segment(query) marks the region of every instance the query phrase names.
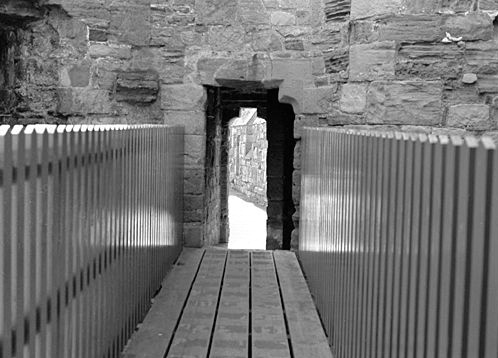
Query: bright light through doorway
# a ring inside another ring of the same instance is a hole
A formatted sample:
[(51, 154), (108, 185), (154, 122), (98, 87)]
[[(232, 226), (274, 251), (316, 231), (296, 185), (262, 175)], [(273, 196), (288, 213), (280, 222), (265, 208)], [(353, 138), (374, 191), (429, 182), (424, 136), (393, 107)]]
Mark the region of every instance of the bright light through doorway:
[(235, 195), (229, 195), (229, 221), (230, 233), (228, 245), (228, 249), (265, 249), (266, 245), (266, 224), (267, 216), (266, 211), (249, 202), (242, 199)]
[(229, 187), (230, 193), (228, 205), (229, 219), (229, 228), (228, 249), (265, 249), (267, 232), (266, 228), (267, 216), (266, 210), (267, 200), (267, 189), (266, 158), (268, 145), (266, 133), (266, 121), (258, 117), (256, 108), (241, 108), (239, 117), (232, 119), (229, 124)]

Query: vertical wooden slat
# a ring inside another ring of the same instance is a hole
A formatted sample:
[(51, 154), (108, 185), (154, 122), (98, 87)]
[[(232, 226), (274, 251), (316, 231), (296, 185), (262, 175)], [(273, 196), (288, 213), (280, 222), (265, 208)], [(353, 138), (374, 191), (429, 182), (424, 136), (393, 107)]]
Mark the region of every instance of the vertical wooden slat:
[(476, 153), (474, 172), (474, 176), (471, 187), (473, 204), (473, 209), (469, 214), (472, 225), (468, 241), (469, 245), (468, 250), (470, 250), (467, 261), (470, 268), (468, 279), (468, 293), (469, 295), (466, 310), (468, 317), (466, 325), (468, 341), (464, 355), (468, 357), (481, 357), (484, 350), (479, 348), (482, 343), (481, 338), (484, 334), (484, 329), (482, 320), (484, 317), (481, 312), (485, 311), (483, 296), (487, 288), (485, 285), (485, 272), (487, 263), (485, 259), (485, 252), (488, 248), (487, 237), (487, 227), (491, 218), (488, 213), (490, 209), (488, 200), (491, 198), (492, 193), (491, 189), (492, 161), (491, 153), (495, 147), (490, 143), (479, 141)]
[(484, 284), (487, 289), (485, 293), (486, 301), (486, 305), (483, 310), (484, 315), (483, 329), (486, 329), (483, 333), (484, 340), (482, 350), (485, 357), (497, 356), (498, 352), (498, 341), (496, 338), (498, 335), (498, 307), (494, 302), (498, 294), (498, 278), (495, 272), (498, 272), (498, 240), (495, 239), (498, 237), (498, 220), (495, 219), (498, 217), (498, 182), (496, 178), (498, 178), (498, 156), (496, 150), (496, 144), (489, 143), (489, 139), (486, 139), (486, 145), (495, 147), (490, 157), (489, 161), (493, 167), (492, 172), (488, 174), (488, 184), (490, 187), (490, 195), (486, 200), (488, 207), (487, 217), (486, 238), (488, 243), (487, 258), (488, 266), (486, 272), (486, 280)]
[(472, 168), (475, 163), (475, 153), (477, 145), (477, 141), (473, 139), (467, 139), (458, 152), (457, 160), (459, 169), (458, 177), (459, 183), (458, 194), (457, 201), (458, 199), (457, 229), (453, 238), (453, 262), (452, 293), (453, 299), (450, 325), (452, 332), (450, 344), (451, 350), (451, 357), (457, 358), (462, 356), (467, 337), (464, 337), (464, 321), (466, 316), (465, 307), (466, 295), (465, 291), (466, 280), (469, 225), (469, 216), (472, 211), (472, 199), (469, 195), (472, 182), (471, 176), (473, 172)]
[(440, 279), (441, 231), (442, 214), (443, 186), (445, 176), (444, 167), (443, 146), (438, 138), (434, 137), (431, 142), (433, 154), (432, 155), (431, 182), (431, 212), (429, 242), (428, 267), (428, 298), (426, 314), (426, 341), (424, 349), (424, 356), (435, 356), (436, 352), (437, 338), (437, 318), (439, 310), (438, 303)]
[(48, 255), (49, 251), (49, 228), (50, 222), (48, 213), (50, 209), (49, 202), (49, 197), (51, 193), (49, 185), (49, 127), (40, 128), (39, 132), (41, 144), (41, 189), (39, 193), (39, 208), (41, 231), (40, 236), (40, 263), (39, 267), (40, 283), (40, 297), (39, 301), (40, 313), (40, 357), (48, 357), (48, 321), (49, 281), (48, 277), (49, 273)]
[(3, 155), (1, 168), (2, 172), (1, 189), (2, 198), (0, 211), (1, 217), (0, 256), (1, 260), (0, 265), (3, 274), (0, 275), (1, 287), (0, 293), (1, 297), (0, 302), (0, 321), (1, 353), (4, 358), (12, 358), (12, 331), (13, 327), (12, 322), (12, 273), (12, 210), (12, 197), (13, 185), (12, 181), (13, 165), (12, 159), (13, 155), (13, 145), (11, 132), (9, 126), (0, 126), (0, 151)]

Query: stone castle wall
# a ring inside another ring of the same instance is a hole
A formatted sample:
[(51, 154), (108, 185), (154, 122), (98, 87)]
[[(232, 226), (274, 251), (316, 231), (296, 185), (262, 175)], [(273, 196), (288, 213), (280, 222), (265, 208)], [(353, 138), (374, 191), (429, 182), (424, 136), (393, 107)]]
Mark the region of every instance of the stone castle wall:
[(244, 125), (231, 126), (229, 136), (230, 149), (229, 158), (229, 167), (230, 189), (242, 194), (247, 199), (261, 207), (266, 207), (267, 203), (267, 172), (266, 168), (268, 143), (266, 139), (266, 122), (261, 120), (256, 123), (252, 123)]
[[(37, 120), (79, 122), (161, 122), (186, 125), (185, 186), (187, 208), (204, 202), (206, 144), (205, 109), (207, 96), (205, 86), (262, 86), (279, 89), (279, 101), (292, 104), (295, 112), (294, 201), (298, 208), (300, 179), (300, 130), (304, 125), (343, 126), (377, 129), (391, 128), (430, 133), (486, 133), (497, 136), (498, 109), (498, 51), (497, 0), (153, 0), (51, 0), (25, 1), (9, 0), (0, 5), (0, 38), (9, 38), (7, 50), (4, 45), (0, 51), (2, 67), (9, 68), (0, 78), (4, 88), (0, 98), (0, 108), (5, 121)], [(203, 210), (187, 213), (186, 240), (193, 245), (203, 245)], [(297, 225), (299, 217), (297, 211), (294, 218)]]

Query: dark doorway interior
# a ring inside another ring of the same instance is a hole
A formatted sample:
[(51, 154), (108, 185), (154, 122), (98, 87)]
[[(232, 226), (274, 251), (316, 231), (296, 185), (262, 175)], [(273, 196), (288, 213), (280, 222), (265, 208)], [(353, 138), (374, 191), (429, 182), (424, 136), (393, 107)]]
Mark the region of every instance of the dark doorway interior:
[(261, 117), (267, 120), (268, 153), (267, 158), (267, 197), (268, 201), (267, 212), (268, 217), (266, 245), (266, 249), (290, 249), (291, 233), (293, 229), (292, 215), (295, 210), (292, 199), (292, 187), (293, 155), (295, 143), (293, 136), (294, 113), (292, 107), (278, 102), (278, 89), (269, 89), (218, 88), (208, 87), (207, 121), (206, 172), (205, 181), (206, 185), (205, 200), (205, 241), (211, 243), (217, 243), (219, 237), (221, 243), (227, 242), (229, 238), (228, 211), (228, 196), (229, 192), (228, 173), (228, 161), (229, 145), (228, 126), (231, 119), (238, 116), (241, 107), (256, 108)]

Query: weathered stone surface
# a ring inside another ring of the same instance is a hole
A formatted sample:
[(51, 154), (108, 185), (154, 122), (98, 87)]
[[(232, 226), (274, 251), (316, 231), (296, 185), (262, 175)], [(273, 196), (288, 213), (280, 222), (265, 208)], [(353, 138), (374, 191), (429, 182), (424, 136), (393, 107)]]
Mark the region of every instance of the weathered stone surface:
[(365, 123), (364, 115), (348, 113), (345, 113), (334, 108), (327, 116), (326, 120), (328, 126), (334, 126), (357, 125), (361, 125)]
[(203, 232), (203, 225), (200, 221), (199, 223), (188, 223), (184, 224), (184, 246), (189, 247), (201, 247), (204, 245)]
[[(419, 16), (411, 15), (405, 15), (403, 16), (393, 16), (380, 20), (375, 26), (372, 33), (362, 36), (367, 38), (371, 37), (376, 38), (380, 41), (408, 41), (435, 42), (441, 41), (445, 35), (441, 27), (442, 19), (440, 16), (434, 15), (423, 15)], [(361, 36), (361, 33), (356, 36)]]
[(96, 44), (92, 44), (89, 48), (89, 55), (94, 58), (105, 57), (112, 57), (122, 59), (131, 59), (131, 47), (126, 45), (118, 45)]
[(206, 139), (204, 135), (185, 135), (184, 139), (185, 143), (185, 150), (184, 159), (185, 169), (193, 169), (203, 167), (205, 158), (206, 150)]
[(162, 84), (175, 84), (182, 83), (186, 70), (182, 53), (174, 52), (169, 52), (167, 48), (160, 47), (158, 48), (141, 48), (134, 51), (133, 52), (131, 63), (131, 69), (136, 70), (145, 70), (156, 71)]
[(239, 83), (243, 81), (247, 82), (247, 84), (252, 83), (257, 84), (262, 82), (267, 79), (270, 79), (272, 68), (269, 61), (265, 59), (261, 59), (254, 55), (251, 59), (243, 60), (231, 60), (222, 65), (216, 72), (214, 76), (217, 83), (229, 87), (233, 83)]
[(272, 67), (271, 78), (281, 80), (293, 80), (293, 79), (302, 81), (305, 84), (312, 84), (314, 80), (312, 74), (312, 61), (308, 59), (303, 60), (272, 60)]
[(478, 75), (478, 79), (477, 84), (478, 92), (482, 94), (487, 93), (498, 93), (498, 75), (491, 75), (482, 74)]
[(487, 41), (485, 42), (470, 42), (466, 44), (465, 57), (467, 65), (465, 69), (469, 72), (480, 73), (498, 73), (498, 42), (494, 41)]
[(324, 52), (324, 57), (326, 73), (330, 74), (335, 75), (335, 79), (339, 80), (347, 78), (350, 62), (350, 54), (348, 48), (341, 49)]
[(468, 14), (459, 16), (450, 16), (445, 18), (442, 27), (443, 31), (449, 33), (454, 37), (462, 37), (462, 41), (488, 40), (492, 38), (493, 34), (493, 22), (490, 16), (484, 13), (473, 12)]
[(197, 23), (206, 25), (210, 25), (225, 24), (233, 22), (236, 16), (237, 8), (237, 0), (196, 0), (195, 4), (195, 8), (197, 16)]
[(257, 52), (262, 51), (281, 51), (283, 48), (283, 44), (281, 36), (273, 30), (269, 29), (258, 31), (251, 33), (251, 45), (253, 50)]
[(402, 124), (425, 125), (436, 125), (441, 122), (442, 110), (442, 86), (440, 81), (410, 81), (388, 82), (378, 81), (371, 84), (367, 93), (367, 100), (366, 117), (367, 123), (380, 124)]
[(477, 75), (473, 73), (465, 73), (462, 78), (462, 82), (466, 84), (472, 84), (476, 82), (477, 82)]
[(201, 194), (205, 191), (204, 184), (204, 172), (203, 168), (196, 168), (192, 169), (184, 169), (184, 194)]
[(304, 51), (305, 49), (305, 47), (303, 39), (295, 38), (287, 38), (284, 43), (285, 47), (286, 50), (295, 51)]
[(146, 4), (142, 5), (119, 4), (119, 6), (112, 6), (111, 9), (110, 33), (123, 43), (139, 46), (145, 46), (149, 44), (151, 35), (150, 10), (150, 6)]
[(480, 0), (479, 3), (479, 9), (483, 11), (487, 11), (496, 12), (498, 9), (498, 1), (496, 0)]
[(80, 87), (88, 87), (90, 80), (90, 64), (82, 64), (80, 65), (76, 65), (67, 70), (67, 80), (64, 84), (65, 86)]
[(238, 17), (243, 24), (248, 25), (266, 25), (270, 23), (270, 15), (266, 10), (262, 1), (263, 0), (238, 0)]
[(204, 112), (200, 111), (164, 111), (164, 119), (163, 123), (169, 125), (179, 125), (184, 126), (185, 130), (185, 134), (205, 135), (206, 116)]
[(100, 90), (77, 88), (62, 88), (58, 90), (58, 101), (57, 112), (63, 114), (108, 114), (113, 112), (110, 102), (108, 92), (104, 90)]
[(338, 97), (337, 89), (338, 89), (337, 85), (332, 85), (332, 86), (313, 88), (305, 88), (302, 106), (302, 113), (311, 114), (316, 113), (321, 114), (325, 114), (329, 112), (333, 107), (334, 102), (336, 102)]
[(107, 31), (98, 29), (89, 29), (89, 41), (102, 42), (107, 42), (108, 38), (108, 34)]
[(327, 126), (327, 120), (325, 116), (321, 115), (313, 115), (308, 114), (304, 115), (296, 115), (294, 123), (294, 139), (301, 139), (302, 133), (304, 127), (316, 127), (323, 126), (321, 127)]
[(148, 104), (156, 101), (159, 90), (159, 82), (158, 73), (151, 71), (134, 71), (132, 72), (122, 72), (117, 74), (116, 87), (116, 100), (130, 103), (143, 104)]
[(325, 18), (327, 22), (338, 21), (346, 21), (349, 17), (351, 10), (351, 0), (325, 0)]
[(317, 30), (312, 34), (311, 41), (312, 46), (319, 50), (323, 52), (331, 51), (343, 48), (347, 45), (348, 41), (348, 32), (346, 27), (342, 24), (332, 23), (328, 23), (327, 25)]
[(460, 104), (458, 105), (450, 106), (448, 110), (447, 119), (447, 126), (456, 127), (474, 130), (485, 130), (491, 128), (490, 117), (490, 108), (488, 105), (480, 104)]
[(460, 78), (464, 65), (464, 49), (456, 44), (444, 44), (440, 43), (430, 44), (411, 44), (407, 43), (400, 46), (396, 60), (395, 72), (397, 78), (432, 78), (455, 79)]
[(342, 86), (340, 104), (340, 110), (346, 113), (363, 113), (365, 110), (366, 104), (367, 84), (363, 83), (347, 83)]
[(381, 14), (400, 13), (403, 7), (403, 0), (353, 0), (351, 6), (351, 17), (354, 19), (364, 18), (373, 16)]
[(5, 0), (0, 3), (0, 18), (9, 18), (13, 20), (24, 21), (32, 21), (41, 19), (44, 16), (45, 10), (39, 3), (38, 1), (24, 0)]
[(203, 87), (195, 84), (180, 84), (176, 85), (165, 85), (161, 86), (161, 108), (167, 110), (202, 110), (206, 97), (205, 91)]
[(276, 11), (271, 13), (271, 24), (275, 26), (291, 26), (296, 24), (296, 18), (294, 14), (288, 12), (280, 11)]
[(350, 51), (349, 78), (354, 81), (378, 79), (386, 79), (393, 78), (395, 73), (395, 43), (391, 41), (368, 44), (351, 45)]

